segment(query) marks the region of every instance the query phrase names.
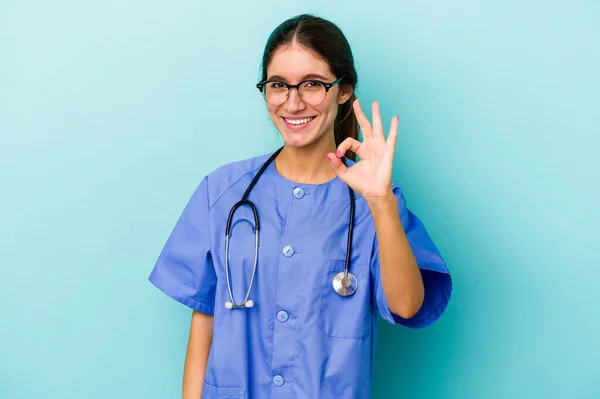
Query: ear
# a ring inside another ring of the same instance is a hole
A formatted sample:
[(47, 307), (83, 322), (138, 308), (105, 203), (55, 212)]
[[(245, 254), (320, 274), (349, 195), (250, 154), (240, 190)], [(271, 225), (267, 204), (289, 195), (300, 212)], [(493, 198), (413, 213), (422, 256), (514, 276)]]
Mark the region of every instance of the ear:
[(352, 95), (354, 90), (351, 84), (343, 84), (339, 93), (338, 98), (338, 104), (341, 105), (343, 104), (350, 99)]

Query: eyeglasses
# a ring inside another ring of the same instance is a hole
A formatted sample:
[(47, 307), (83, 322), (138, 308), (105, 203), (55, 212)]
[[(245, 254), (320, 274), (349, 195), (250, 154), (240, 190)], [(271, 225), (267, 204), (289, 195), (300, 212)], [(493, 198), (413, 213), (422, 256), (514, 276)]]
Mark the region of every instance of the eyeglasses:
[(304, 80), (295, 85), (291, 85), (282, 81), (272, 80), (267, 80), (259, 82), (256, 86), (263, 95), (267, 103), (276, 106), (281, 105), (287, 101), (290, 89), (294, 88), (298, 90), (299, 97), (306, 103), (313, 106), (321, 104), (324, 100), (330, 88), (334, 86), (344, 78), (343, 76), (331, 83), (327, 83), (313, 79)]

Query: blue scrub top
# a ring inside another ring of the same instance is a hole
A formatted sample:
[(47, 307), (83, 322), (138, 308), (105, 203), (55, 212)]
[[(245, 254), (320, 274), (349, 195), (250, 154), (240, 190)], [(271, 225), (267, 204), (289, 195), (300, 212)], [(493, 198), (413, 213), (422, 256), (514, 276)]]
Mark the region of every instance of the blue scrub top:
[[(303, 399), (326, 398), (370, 398), (370, 393), (378, 315), (390, 323), (413, 328), (425, 328), (441, 316), (451, 296), (452, 284), (448, 269), (421, 222), (407, 207), (400, 188), (394, 184), (393, 191), (397, 198), (400, 217), (424, 280), (425, 300), (419, 312), (412, 319), (403, 319), (389, 310), (381, 283), (379, 256), (373, 217), (364, 199), (356, 193), (355, 218), (350, 270), (358, 279), (358, 288), (354, 295), (343, 298), (332, 289), (332, 276), (344, 270), (350, 206), (347, 186), (338, 177), (324, 184), (299, 184), (282, 177), (271, 162), (248, 197), (258, 208), (260, 223), (260, 244), (257, 270), (250, 298), (256, 305), (248, 309), (226, 309), (225, 304), (229, 299), (225, 276), (225, 228), (230, 209), (241, 197), (260, 167), (268, 158), (269, 154), (223, 166), (204, 178), (190, 199), (152, 270), (149, 280), (172, 298), (193, 309), (214, 316), (214, 333), (206, 370), (202, 398), (290, 398)], [(242, 303), (252, 274), (255, 242), (252, 211), (246, 205), (236, 212), (232, 225), (230, 244), (230, 276), (236, 303)]]

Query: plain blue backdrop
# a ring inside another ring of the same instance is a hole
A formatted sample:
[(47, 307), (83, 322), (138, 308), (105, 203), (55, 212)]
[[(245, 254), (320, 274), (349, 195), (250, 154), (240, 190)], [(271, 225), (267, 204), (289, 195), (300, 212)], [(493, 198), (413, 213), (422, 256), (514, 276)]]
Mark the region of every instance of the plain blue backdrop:
[(599, 239), (600, 103), (600, 7), (597, 1), (548, 2), (540, 1), (302, 1), (220, 2), (140, 0), (90, 2), (59, 0), (52, 2), (2, 0), (0, 12), (0, 399), (177, 398), (179, 393), (191, 311), (156, 290), (146, 279), (181, 210), (203, 176), (224, 163), (270, 152), (281, 143), (256, 89), (262, 52), (269, 33), (284, 19), (308, 11), (338, 23), (352, 44), (359, 75), (358, 96), (364, 105), (379, 99), (386, 127), (396, 113), (401, 117), (393, 179), (403, 187), (410, 208), (422, 218), (454, 275), (454, 295), (446, 312), (431, 328), (415, 331), (381, 324), (372, 397), (421, 399), (600, 398), (600, 270)]

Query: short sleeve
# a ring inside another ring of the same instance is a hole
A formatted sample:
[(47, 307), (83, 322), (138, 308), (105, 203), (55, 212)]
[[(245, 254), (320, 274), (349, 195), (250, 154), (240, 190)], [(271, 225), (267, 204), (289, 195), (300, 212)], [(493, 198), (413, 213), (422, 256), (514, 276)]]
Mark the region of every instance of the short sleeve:
[(162, 250), (154, 267), (149, 277), (149, 281), (170, 297), (183, 304), (197, 311), (208, 314), (214, 314), (214, 301), (216, 284), (217, 280), (211, 256), (209, 217), (208, 178), (205, 177), (191, 197)]
[(407, 208), (405, 200), (400, 188), (393, 184), (393, 192), (397, 199), (401, 222), (410, 245), (420, 270), (424, 286), (424, 301), (419, 311), (411, 319), (405, 319), (391, 312), (388, 306), (384, 293), (380, 276), (380, 263), (378, 246), (375, 238), (371, 266), (374, 288), (374, 302), (382, 318), (392, 324), (398, 324), (414, 329), (427, 327), (439, 318), (446, 308), (452, 292), (452, 283), (451, 276), (442, 257), (427, 232), (423, 224), (416, 215)]

